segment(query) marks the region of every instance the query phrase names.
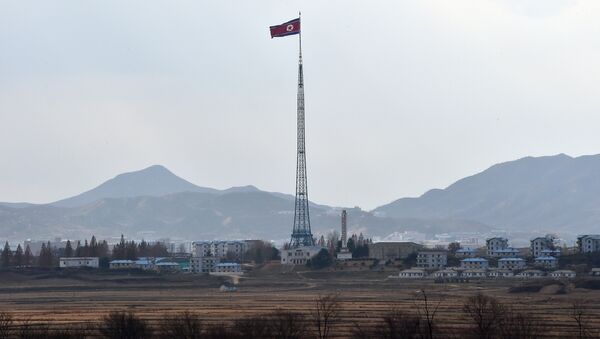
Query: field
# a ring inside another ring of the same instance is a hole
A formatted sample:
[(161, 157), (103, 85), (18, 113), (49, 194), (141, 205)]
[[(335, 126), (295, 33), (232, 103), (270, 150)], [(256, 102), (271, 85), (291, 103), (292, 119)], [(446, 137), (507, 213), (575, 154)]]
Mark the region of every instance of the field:
[(517, 280), (489, 281), (449, 284), (442, 284), (427, 280), (410, 281), (386, 278), (391, 272), (309, 271), (286, 270), (275, 264), (239, 278), (237, 292), (220, 292), (219, 287), (230, 279), (226, 277), (197, 276), (184, 274), (166, 275), (136, 273), (66, 272), (4, 272), (0, 274), (0, 310), (13, 314), (15, 319), (32, 323), (45, 323), (57, 326), (98, 322), (107, 313), (114, 310), (130, 310), (158, 325), (165, 315), (186, 311), (199, 314), (206, 322), (228, 324), (234, 320), (247, 316), (267, 313), (279, 309), (308, 313), (314, 308), (315, 300), (319, 295), (338, 293), (340, 300), (341, 320), (336, 326), (336, 333), (340, 338), (349, 336), (357, 322), (364, 324), (377, 322), (383, 314), (395, 308), (413, 312), (423, 305), (416, 299), (417, 291), (425, 290), (432, 304), (439, 305), (436, 321), (441, 328), (455, 330), (465, 328), (469, 323), (461, 310), (466, 297), (480, 292), (494, 297), (518, 310), (530, 311), (538, 319), (553, 326), (547, 335), (551, 337), (574, 337), (577, 325), (571, 317), (573, 300), (587, 300), (586, 311), (589, 315), (590, 328), (600, 329), (600, 290), (577, 288), (572, 283), (562, 284), (550, 283), (537, 292), (510, 293), (508, 288), (524, 283)]

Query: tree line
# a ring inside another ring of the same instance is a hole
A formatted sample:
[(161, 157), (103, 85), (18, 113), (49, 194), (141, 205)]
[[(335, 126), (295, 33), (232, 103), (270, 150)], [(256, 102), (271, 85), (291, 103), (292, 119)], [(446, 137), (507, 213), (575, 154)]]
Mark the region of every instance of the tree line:
[[(10, 313), (0, 311), (0, 338), (83, 338), (88, 337), (141, 339), (146, 338), (223, 338), (285, 338), (289, 339), (312, 338), (323, 339), (345, 337), (356, 339), (376, 338), (387, 339), (424, 339), (447, 338), (488, 339), (526, 339), (543, 338), (554, 329), (552, 325), (536, 318), (534, 312), (514, 309), (493, 297), (479, 293), (465, 299), (462, 308), (460, 327), (438, 321), (438, 313), (441, 301), (420, 290), (415, 296), (414, 305), (409, 311), (393, 308), (382, 314), (380, 318), (359, 319), (351, 323), (343, 322), (342, 315), (344, 309), (339, 294), (331, 294), (317, 297), (309, 310), (304, 312), (292, 311), (280, 309), (262, 314), (244, 317), (228, 322), (206, 322), (198, 314), (187, 312), (165, 315), (152, 322), (144, 319), (129, 311), (114, 311), (104, 316), (99, 323), (71, 327), (65, 326), (52, 329), (48, 324), (35, 324), (15, 321)], [(598, 330), (591, 327), (592, 315), (587, 304), (575, 300), (570, 307), (569, 316), (573, 325), (569, 338), (599, 338)], [(340, 329), (346, 330), (342, 336)]]

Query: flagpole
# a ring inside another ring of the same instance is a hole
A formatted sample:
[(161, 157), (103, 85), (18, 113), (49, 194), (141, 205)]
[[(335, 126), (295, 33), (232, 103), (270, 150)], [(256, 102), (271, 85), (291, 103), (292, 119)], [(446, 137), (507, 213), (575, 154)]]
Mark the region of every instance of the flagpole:
[(301, 25), (302, 27), (301, 20), (301, 12), (299, 11), (300, 26), (299, 37), (299, 62), (302, 63), (302, 51), (301, 46), (302, 48), (301, 39)]

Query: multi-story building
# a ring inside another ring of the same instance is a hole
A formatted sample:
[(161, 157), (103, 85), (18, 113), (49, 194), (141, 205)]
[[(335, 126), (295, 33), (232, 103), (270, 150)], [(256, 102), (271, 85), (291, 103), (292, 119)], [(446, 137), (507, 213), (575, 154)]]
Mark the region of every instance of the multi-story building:
[(580, 253), (587, 253), (600, 251), (600, 235), (582, 235), (577, 238), (577, 245)]
[(417, 255), (417, 267), (424, 268), (444, 268), (447, 264), (447, 251), (419, 251)]
[(549, 255), (555, 256), (556, 255), (560, 255), (560, 249), (558, 249), (555, 243), (556, 242), (554, 236), (551, 235), (547, 235), (543, 237), (537, 237), (531, 240), (531, 244), (530, 246), (531, 250), (531, 254), (534, 258)]
[(412, 242), (377, 242), (369, 245), (369, 257), (381, 260), (388, 261), (386, 260), (404, 259), (409, 255), (423, 249), (425, 246)]
[(299, 248), (289, 249), (282, 249), (280, 253), (281, 257), (281, 263), (287, 265), (305, 265), (308, 259), (310, 259), (318, 254), (323, 248), (319, 246), (304, 246)]
[(517, 270), (524, 269), (526, 265), (526, 263), (524, 259), (520, 258), (502, 258), (498, 260), (498, 269)]
[(214, 271), (216, 265), (220, 263), (220, 258), (212, 256), (205, 256), (203, 257), (195, 256), (190, 258), (189, 271), (192, 273), (209, 273)]
[(500, 237), (494, 237), (486, 240), (486, 243), (487, 255), (491, 257), (496, 257), (499, 250), (502, 250), (508, 248), (508, 241), (506, 238)]
[(192, 243), (193, 255), (197, 257), (202, 257), (211, 256), (223, 259), (239, 260), (243, 259), (243, 256), (247, 249), (247, 243), (244, 241), (226, 241), (216, 240), (214, 241), (196, 241)]
[(481, 258), (465, 258), (467, 259), (462, 259), (460, 263), (460, 267), (464, 269), (486, 269), (489, 267), (489, 263), (487, 259)]
[(99, 257), (60, 257), (59, 260), (59, 268), (79, 268), (84, 267), (99, 268)]
[(241, 264), (237, 263), (219, 263), (214, 266), (214, 272), (211, 272), (211, 274), (219, 275), (220, 274), (234, 274), (239, 275), (243, 273), (242, 270)]
[(472, 248), (461, 248), (456, 251), (456, 256), (460, 258), (466, 258), (475, 257), (477, 254), (477, 250)]

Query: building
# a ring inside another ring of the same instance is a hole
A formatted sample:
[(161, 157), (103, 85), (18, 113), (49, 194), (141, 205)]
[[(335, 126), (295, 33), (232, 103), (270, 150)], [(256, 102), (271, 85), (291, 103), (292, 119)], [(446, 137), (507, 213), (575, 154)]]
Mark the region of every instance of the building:
[(112, 260), (111, 262), (110, 260), (109, 267), (111, 269), (129, 269), (134, 268), (134, 266), (135, 262), (132, 260)]
[(445, 267), (447, 264), (447, 251), (419, 251), (417, 255), (417, 267), (422, 268), (434, 268), (439, 269)]
[(216, 257), (209, 256), (201, 257), (195, 257), (190, 257), (189, 271), (192, 273), (208, 273), (213, 272), (216, 265), (220, 263), (220, 258)]
[(221, 259), (242, 260), (244, 255), (248, 248), (247, 242), (239, 240), (229, 241), (216, 240), (214, 241), (194, 241), (192, 244), (192, 252), (194, 257), (217, 257)]
[(587, 253), (596, 252), (600, 251), (600, 235), (582, 235), (577, 238), (577, 245), (580, 253)]
[(439, 270), (433, 273), (434, 278), (454, 278), (458, 277), (458, 273), (456, 270), (452, 269), (442, 269), (444, 270)]
[(385, 261), (397, 259), (403, 259), (407, 257), (411, 254), (422, 250), (425, 246), (412, 242), (377, 242), (369, 245), (369, 257)]
[(461, 248), (456, 251), (456, 256), (459, 258), (467, 258), (476, 257), (477, 255), (477, 250), (472, 248)]
[(544, 272), (540, 270), (525, 270), (516, 275), (518, 276), (516, 277), (523, 278), (540, 278), (544, 276)]
[(508, 241), (506, 238), (498, 237), (494, 237), (486, 240), (486, 244), (487, 254), (490, 257), (499, 257), (502, 255), (497, 255), (498, 251), (508, 248)]
[(574, 278), (576, 277), (576, 273), (574, 271), (570, 270), (558, 270), (550, 273), (550, 276), (554, 278)]
[(400, 272), (398, 276), (400, 278), (404, 278), (415, 279), (424, 278), (426, 275), (423, 269), (416, 269), (412, 268), (414, 269), (407, 269)]
[(498, 269), (517, 270), (523, 269), (526, 267), (526, 263), (524, 259), (520, 258), (502, 258), (498, 260)]
[(79, 268), (84, 267), (99, 268), (99, 257), (60, 257), (59, 260), (59, 268)]
[(164, 272), (178, 272), (182, 270), (182, 269), (179, 263), (166, 261), (162, 261), (155, 264), (155, 268), (159, 271)]
[(534, 261), (536, 266), (546, 267), (547, 268), (555, 268), (558, 266), (558, 262), (557, 258), (550, 256), (542, 256), (541, 257), (537, 257)]
[(484, 269), (467, 269), (463, 271), (461, 275), (462, 277), (473, 278), (483, 278), (487, 277), (487, 271)]
[(489, 267), (489, 263), (487, 259), (481, 258), (465, 258), (467, 259), (462, 259), (460, 262), (461, 268), (466, 269), (486, 269)]
[(555, 256), (560, 255), (560, 249), (558, 249), (555, 243), (556, 241), (554, 236), (550, 235), (547, 235), (543, 237), (537, 237), (531, 240), (531, 246), (530, 244), (531, 254), (534, 257), (551, 256)]
[(352, 259), (352, 254), (347, 247), (347, 214), (346, 210), (342, 210), (341, 219), (341, 247), (340, 251), (337, 255), (337, 259), (340, 260), (345, 260)]
[(232, 274), (239, 275), (243, 274), (241, 264), (237, 263), (219, 263), (214, 266), (214, 271), (210, 273), (213, 275), (230, 275)]
[(509, 278), (514, 277), (514, 273), (512, 270), (502, 269), (493, 269), (488, 272), (488, 277), (495, 278)]
[(303, 246), (296, 248), (282, 249), (280, 253), (281, 257), (281, 263), (288, 265), (305, 265), (308, 259), (310, 259), (318, 254), (323, 248), (319, 246)]

